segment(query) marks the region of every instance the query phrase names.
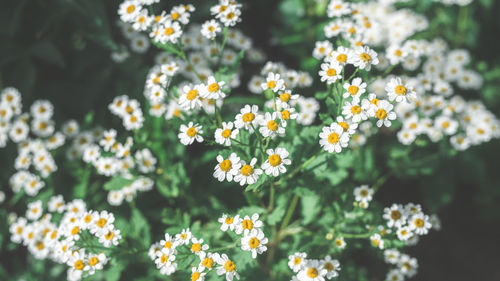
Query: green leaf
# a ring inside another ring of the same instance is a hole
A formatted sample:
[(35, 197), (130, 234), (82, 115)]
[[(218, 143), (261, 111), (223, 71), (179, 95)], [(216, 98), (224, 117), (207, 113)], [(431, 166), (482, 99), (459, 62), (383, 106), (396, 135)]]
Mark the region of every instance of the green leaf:
[(283, 217), (286, 211), (288, 200), (287, 196), (283, 195), (279, 196), (276, 202), (276, 206), (272, 212), (271, 212), (267, 218), (267, 223), (270, 225), (275, 225), (282, 220)]
[(31, 49), (31, 54), (37, 58), (42, 60), (48, 63), (58, 66), (62, 68), (65, 67), (64, 59), (61, 53), (52, 42), (44, 40), (46, 41), (40, 41), (34, 44)]
[(136, 208), (132, 208), (132, 212), (130, 220), (130, 236), (137, 239), (145, 249), (151, 245), (150, 227), (147, 220), (141, 212)]
[(113, 190), (119, 190), (130, 184), (134, 182), (134, 179), (126, 179), (122, 177), (118, 176), (116, 176), (111, 179), (111, 180), (104, 184), (103, 188), (108, 191)]
[(303, 224), (307, 224), (313, 221), (317, 216), (321, 209), (320, 201), (320, 197), (316, 194), (314, 193), (310, 193), (312, 194), (301, 197), (301, 201), (302, 209), (301, 211), (303, 218), (302, 220)]

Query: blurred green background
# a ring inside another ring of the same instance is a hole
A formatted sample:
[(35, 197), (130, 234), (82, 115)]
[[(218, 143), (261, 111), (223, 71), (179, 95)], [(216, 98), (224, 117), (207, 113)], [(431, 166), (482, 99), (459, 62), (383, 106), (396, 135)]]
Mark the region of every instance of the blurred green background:
[[(23, 104), (26, 109), (35, 99), (44, 98), (54, 103), (56, 120), (60, 122), (72, 118), (81, 121), (88, 112), (96, 111), (96, 124), (106, 127), (116, 124), (105, 107), (115, 96), (124, 94), (141, 99), (146, 72), (154, 63), (154, 54), (134, 55), (123, 63), (117, 64), (111, 60), (111, 52), (127, 44), (117, 24), (117, 8), (121, 0), (1, 0), (0, 15), (0, 88), (11, 86), (17, 87), (23, 95)], [(419, 202), (430, 211), (438, 213), (442, 221), (443, 229), (424, 237), (419, 245), (410, 250), (410, 254), (418, 258), (420, 265), (419, 274), (412, 280), (500, 280), (500, 242), (500, 175), (498, 166), (500, 162), (500, 141), (496, 140), (439, 162), (439, 168), (433, 174), (405, 179), (390, 179), (377, 195), (379, 201), (388, 205), (394, 202)], [(462, 9), (456, 6), (445, 7), (427, 0), (418, 0), (408, 4), (425, 14), (433, 24), (432, 35), (444, 37), (451, 46), (469, 49), (472, 54), (473, 64), (485, 78), (484, 88), (478, 93), (466, 93), (466, 98), (482, 100), (493, 113), (500, 116), (500, 106), (500, 1), (480, 0)], [(291, 68), (314, 71), (309, 58), (314, 45), (315, 31), (310, 26), (315, 24), (314, 19), (307, 19), (303, 16), (309, 12), (306, 5), (314, 0), (288, 0), (282, 1), (260, 0), (241, 0), (243, 6), (243, 22), (237, 26), (253, 39), (254, 45), (265, 52), (271, 61), (281, 61)], [(7, 187), (13, 161), (4, 150), (0, 150), (0, 159), (9, 159), (0, 163), (0, 186)], [(206, 13), (199, 12), (214, 1), (185, 1), (195, 5), (199, 11), (193, 15), (195, 21)], [(246, 83), (252, 73), (244, 73), (241, 91), (245, 91)], [(162, 1), (162, 5), (169, 7), (180, 1)], [(1, 265), (13, 257), (0, 256)], [(301, 94), (312, 96), (314, 92), (310, 89)], [(0, 247), (6, 247), (4, 240)], [(18, 255), (26, 255), (22, 250)]]

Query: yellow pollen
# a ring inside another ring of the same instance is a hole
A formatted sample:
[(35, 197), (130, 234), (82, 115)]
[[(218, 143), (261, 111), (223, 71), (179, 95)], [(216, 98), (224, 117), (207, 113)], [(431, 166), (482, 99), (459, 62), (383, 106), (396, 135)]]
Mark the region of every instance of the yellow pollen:
[(249, 165), (247, 164), (241, 167), (240, 171), (243, 176), (248, 176), (253, 174), (253, 168)]
[(227, 129), (223, 130), (221, 134), (222, 136), (223, 137), (227, 139), (228, 138), (231, 136), (231, 131), (230, 129)]
[(336, 133), (335, 132), (331, 133), (328, 137), (328, 142), (331, 144), (335, 144), (339, 142), (339, 135)]
[(84, 264), (83, 260), (78, 260), (74, 263), (74, 268), (77, 270), (81, 270), (79, 271), (83, 270), (84, 266)]
[(387, 114), (386, 110), (382, 109), (378, 109), (376, 112), (376, 117), (381, 120), (385, 119), (387, 116)]
[(195, 281), (199, 279), (201, 275), (199, 272), (196, 271), (192, 273), (191, 278), (192, 281)]
[(351, 107), (351, 110), (352, 114), (360, 114), (362, 110), (360, 106), (356, 105), (355, 105)]
[(195, 252), (193, 253), (199, 252), (202, 248), (202, 247), (200, 243), (193, 243), (191, 247), (192, 252)]
[(290, 94), (286, 93), (282, 93), (281, 95), (280, 93), (280, 97), (281, 101), (286, 102), (288, 102), (290, 100), (291, 96)]
[(219, 86), (218, 83), (213, 83), (208, 86), (208, 90), (210, 93), (214, 93), (218, 91), (219, 90)]
[(226, 172), (230, 171), (232, 167), (232, 162), (228, 159), (226, 159), (222, 161), (219, 165), (219, 166), (222, 171)]
[(335, 69), (331, 68), (326, 71), (327, 76), (331, 76), (329, 77), (337, 75), (337, 71)]
[(290, 112), (287, 110), (283, 110), (281, 113), (281, 115), (284, 120), (288, 120), (290, 117)]
[(191, 90), (187, 93), (186, 98), (190, 101), (194, 100), (198, 95), (198, 91), (194, 89)]
[(249, 243), (250, 248), (253, 249), (257, 248), (260, 244), (260, 243), (259, 239), (258, 239), (254, 237), (250, 239), (248, 243)]
[(359, 89), (359, 87), (352, 85), (348, 87), (348, 92), (352, 95), (356, 95), (358, 93)]
[(135, 5), (131, 5), (127, 7), (126, 12), (129, 13), (129, 14), (134, 12), (136, 8), (135, 9)]
[(228, 217), (225, 219), (225, 223), (228, 224), (232, 224), (234, 222), (234, 218), (232, 217)]
[(207, 268), (211, 268), (212, 267), (214, 262), (212, 258), (206, 257), (208, 258), (204, 258), (202, 262), (202, 265)]
[(101, 228), (105, 226), (107, 222), (107, 220), (103, 218), (100, 218), (97, 222), (96, 224)]
[(250, 113), (246, 113), (242, 116), (242, 120), (246, 123), (252, 122), (255, 118), (255, 115), (253, 113), (249, 112)]
[(91, 266), (95, 266), (99, 261), (97, 257), (91, 257), (89, 260), (89, 265)]
[(268, 160), (271, 166), (275, 167), (281, 164), (282, 160), (280, 156), (277, 154), (273, 154), (268, 157)]
[(195, 128), (194, 127), (190, 127), (186, 132), (187, 135), (191, 138), (195, 137), (195, 136), (197, 133)]
[(74, 235), (78, 234), (80, 230), (78, 226), (76, 226), (71, 230), (71, 234)]
[(329, 272), (330, 272), (335, 269), (334, 268), (334, 267), (332, 263), (330, 262), (326, 262), (323, 267), (325, 269)]
[(395, 87), (395, 93), (398, 95), (406, 95), (407, 91), (406, 87), (403, 86), (403, 85), (399, 85)]
[(232, 272), (236, 270), (236, 266), (233, 261), (227, 260), (229, 261), (226, 261), (224, 265), (224, 270), (225, 268), (226, 272)]
[(339, 54), (336, 58), (336, 60), (340, 63), (346, 63), (347, 59), (347, 55), (343, 54)]
[(176, 12), (175, 12), (171, 14), (171, 16), (173, 20), (177, 20), (180, 16), (180, 14)]
[(345, 132), (349, 129), (349, 126), (347, 122), (339, 122), (338, 125), (340, 125), (343, 129), (344, 133)]
[(243, 228), (248, 230), (252, 230), (253, 228), (253, 224), (252, 220), (248, 219), (244, 220), (243, 219), (242, 224), (241, 222)]
[(164, 30), (164, 34), (168, 36), (173, 34), (174, 33), (174, 29), (171, 27), (169, 27)]
[(268, 81), (267, 83), (267, 87), (271, 89), (274, 89), (276, 86), (276, 82), (274, 81)]
[(360, 57), (363, 61), (367, 62), (371, 60), (371, 56), (370, 55), (366, 53), (362, 53), (361, 55), (360, 53)]
[(318, 276), (318, 274), (319, 274), (317, 269), (315, 268), (310, 268), (307, 270), (307, 274), (310, 278), (314, 278)]
[(267, 125), (268, 129), (272, 131), (276, 131), (278, 129), (278, 125), (277, 122), (273, 121), (275, 120), (271, 120), (269, 121), (268, 121)]
[(421, 219), (418, 218), (414, 220), (414, 223), (416, 227), (421, 228), (424, 226), (424, 221)]

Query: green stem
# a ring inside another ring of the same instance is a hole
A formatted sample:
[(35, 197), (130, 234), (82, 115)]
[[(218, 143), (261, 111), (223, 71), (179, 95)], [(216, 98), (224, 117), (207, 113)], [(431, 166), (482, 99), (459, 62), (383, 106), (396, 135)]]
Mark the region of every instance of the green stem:
[(288, 225), (296, 207), (299, 199), (299, 196), (295, 194), (286, 213), (285, 217), (280, 227), (280, 231), (286, 228)]
[(349, 233), (338, 232), (338, 234), (344, 238), (360, 239), (369, 238), (372, 234), (371, 232), (365, 233), (361, 233), (357, 234)]

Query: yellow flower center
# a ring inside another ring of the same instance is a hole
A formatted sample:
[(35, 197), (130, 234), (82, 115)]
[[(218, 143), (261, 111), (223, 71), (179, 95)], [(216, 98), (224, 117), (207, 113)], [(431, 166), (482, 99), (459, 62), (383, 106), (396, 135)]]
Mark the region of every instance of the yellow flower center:
[(398, 57), (402, 56), (402, 51), (398, 49), (399, 50), (394, 51), (394, 55)]
[(385, 119), (387, 116), (387, 114), (386, 110), (382, 109), (378, 109), (376, 112), (376, 117), (381, 120)]
[(445, 129), (446, 129), (450, 126), (450, 122), (448, 121), (446, 121), (442, 123), (442, 127)]
[(423, 220), (418, 218), (419, 219), (415, 219), (414, 222), (415, 226), (419, 227), (417, 228), (422, 228), (424, 226), (424, 222)]
[(195, 136), (197, 133), (195, 128), (194, 127), (190, 127), (186, 132), (187, 135), (191, 138), (195, 137)]
[(228, 138), (231, 136), (231, 131), (230, 129), (227, 129), (223, 130), (221, 134), (223, 136), (221, 137)]
[(359, 87), (352, 85), (350, 87), (349, 85), (348, 92), (352, 95), (356, 95), (358, 93), (359, 89)]
[(199, 252), (202, 248), (201, 244), (199, 243), (193, 243), (191, 247), (191, 250), (195, 253)]
[(248, 176), (252, 174), (253, 174), (253, 168), (249, 165), (247, 164), (241, 167), (240, 171), (243, 176)]
[(80, 230), (78, 226), (76, 226), (71, 230), (71, 234), (74, 235), (78, 234)]
[(335, 69), (331, 68), (326, 71), (327, 76), (331, 76), (329, 77), (337, 75), (337, 71)]
[(360, 114), (362, 109), (361, 108), (360, 106), (356, 105), (355, 105), (351, 107), (351, 110), (352, 114)]
[(295, 266), (296, 265), (299, 265), (301, 263), (302, 259), (299, 257), (295, 257), (293, 262)]
[(107, 220), (103, 218), (101, 218), (97, 221), (96, 225), (97, 223), (97, 226), (101, 227), (101, 228), (105, 226), (107, 222)]
[(164, 248), (172, 249), (171, 248), (173, 245), (171, 241), (166, 241), (164, 245)]
[(217, 92), (219, 90), (219, 86), (218, 83), (213, 83), (208, 86), (208, 91), (211, 93)]
[(77, 270), (81, 270), (79, 271), (83, 270), (84, 266), (84, 264), (83, 260), (78, 260), (74, 263), (74, 268)]
[(276, 86), (276, 82), (274, 81), (268, 81), (267, 83), (267, 87), (271, 89), (275, 88)]
[(273, 121), (275, 120), (271, 120), (269, 121), (268, 121), (267, 125), (268, 129), (272, 131), (276, 131), (278, 129), (278, 125), (277, 122)]
[(109, 240), (113, 239), (114, 235), (114, 232), (110, 231), (105, 235), (105, 237), (108, 241)]
[(254, 114), (249, 112), (250, 113), (246, 113), (242, 116), (242, 120), (246, 123), (251, 122), (255, 119), (255, 115)]
[(392, 211), (390, 215), (393, 220), (399, 220), (401, 217), (402, 216), (400, 212), (396, 210), (395, 210), (393, 211)]
[(234, 218), (232, 217), (228, 217), (225, 219), (225, 223), (228, 224), (232, 224), (234, 222)]
[(339, 135), (336, 133), (335, 132), (331, 133), (328, 137), (328, 142), (331, 144), (335, 144), (339, 142)]
[(180, 16), (180, 14), (176, 12), (175, 12), (171, 14), (171, 16), (173, 20), (177, 20)]
[(198, 272), (196, 271), (192, 273), (191, 278), (192, 281), (195, 281), (199, 279), (201, 274)]
[(330, 262), (326, 262), (323, 267), (325, 269), (329, 272), (330, 272), (335, 269), (334, 268), (334, 267), (332, 263)]
[(174, 29), (171, 27), (169, 27), (164, 30), (164, 34), (168, 36), (173, 34), (174, 33)]
[(252, 230), (253, 228), (253, 224), (252, 220), (248, 219), (244, 220), (243, 219), (242, 224), (241, 222), (243, 228), (248, 230)]
[(198, 91), (194, 89), (191, 90), (187, 93), (186, 98), (191, 101), (195, 99), (198, 95)]
[(336, 58), (339, 63), (345, 63), (347, 60), (347, 55), (345, 54), (339, 54)]
[(282, 93), (281, 95), (280, 93), (280, 97), (281, 101), (286, 102), (288, 102), (290, 100), (291, 96), (290, 94), (286, 93)]
[(406, 95), (407, 91), (406, 87), (403, 86), (403, 85), (399, 85), (395, 87), (395, 93), (398, 95)]
[(232, 166), (232, 162), (228, 159), (224, 160), (219, 164), (220, 169), (225, 172), (229, 172), (227, 171), (231, 170)]
[(281, 158), (278, 154), (273, 154), (268, 157), (268, 160), (271, 166), (275, 167), (281, 164), (282, 159)]
[(251, 249), (256, 249), (260, 244), (260, 243), (259, 239), (258, 239), (254, 237), (250, 239), (249, 242), (248, 242)]
[(96, 266), (94, 265), (98, 264), (99, 261), (97, 257), (91, 257), (89, 260), (89, 265), (92, 266)]
[(370, 55), (366, 53), (362, 53), (361, 55), (360, 53), (360, 57), (363, 61), (367, 62), (371, 60), (371, 56)]
[(281, 115), (284, 120), (288, 120), (290, 117), (290, 112), (287, 110), (283, 110), (281, 113)]
[(338, 125), (342, 127), (344, 132), (346, 132), (349, 128), (349, 126), (347, 122), (339, 122)]
[(232, 272), (236, 270), (236, 265), (231, 260), (227, 260), (229, 261), (226, 261), (224, 265), (224, 270), (225, 268), (226, 272)]
[(319, 274), (317, 269), (315, 268), (310, 268), (307, 270), (307, 274), (310, 278), (314, 278), (318, 276), (318, 274)]
[(212, 258), (207, 257), (203, 259), (202, 264), (203, 266), (207, 268), (211, 268), (212, 267), (214, 262)]
[(134, 12), (136, 8), (135, 9), (135, 5), (131, 5), (127, 7), (126, 12), (129, 13), (129, 14)]

